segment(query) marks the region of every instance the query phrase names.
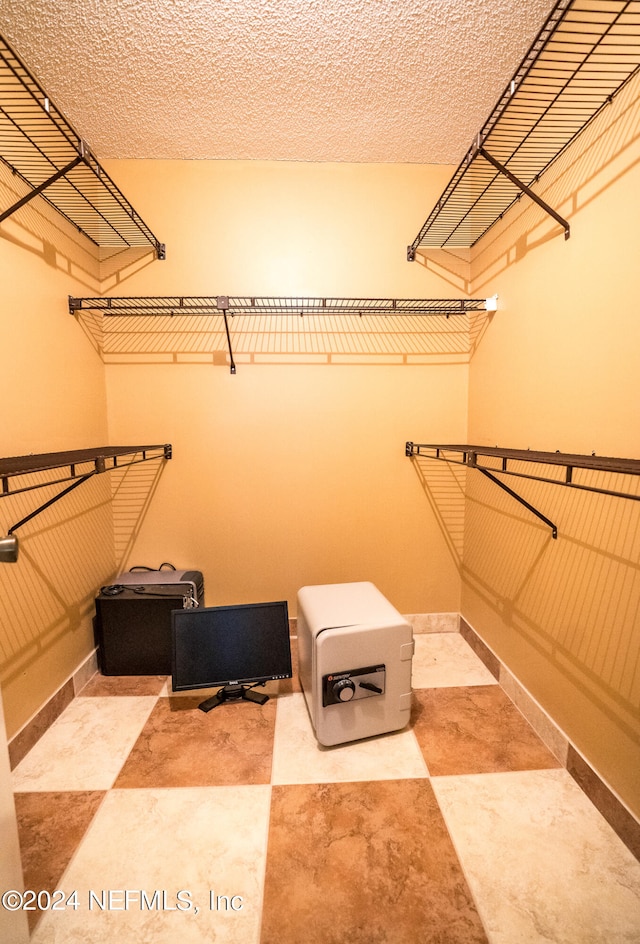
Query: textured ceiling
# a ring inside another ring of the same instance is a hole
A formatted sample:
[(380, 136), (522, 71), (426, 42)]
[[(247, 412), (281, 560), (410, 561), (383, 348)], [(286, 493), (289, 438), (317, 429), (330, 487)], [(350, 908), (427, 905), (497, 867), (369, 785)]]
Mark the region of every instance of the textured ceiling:
[(458, 163), (503, 90), (552, 7), (552, 0), (345, 0), (0, 0), (0, 31), (99, 158), (255, 159), (317, 161)]

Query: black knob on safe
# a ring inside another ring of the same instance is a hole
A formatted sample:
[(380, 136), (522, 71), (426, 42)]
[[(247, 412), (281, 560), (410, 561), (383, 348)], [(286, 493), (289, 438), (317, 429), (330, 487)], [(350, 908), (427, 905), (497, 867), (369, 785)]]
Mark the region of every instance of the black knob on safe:
[(352, 680), (348, 678), (343, 678), (336, 681), (333, 685), (333, 694), (336, 699), (342, 702), (348, 702), (353, 698), (355, 691), (355, 686)]

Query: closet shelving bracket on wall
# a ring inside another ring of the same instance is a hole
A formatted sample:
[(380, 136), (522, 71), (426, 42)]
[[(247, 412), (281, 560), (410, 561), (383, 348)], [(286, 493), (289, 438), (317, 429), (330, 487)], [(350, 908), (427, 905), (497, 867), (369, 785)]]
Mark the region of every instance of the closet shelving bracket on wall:
[(100, 164), (86, 143), (57, 109), (39, 84), (6, 41), (0, 35), (0, 159), (27, 188), (26, 194), (0, 213), (0, 223), (38, 195), (45, 199), (98, 249), (122, 249), (130, 247), (152, 247), (158, 259), (165, 259), (165, 245), (159, 241)]
[[(67, 482), (71, 483), (8, 529), (6, 537), (0, 537), (0, 562), (16, 562), (18, 554), (18, 542), (14, 532), (73, 490), (97, 474), (116, 469), (121, 469), (143, 462), (160, 459), (172, 459), (172, 448), (171, 444), (95, 448), (6, 458), (0, 458), (0, 499), (24, 492)], [(37, 474), (38, 481), (23, 478)]]
[(446, 318), (464, 315), (474, 311), (495, 311), (497, 307), (497, 295), (489, 298), (435, 299), (302, 297), (270, 297), (262, 296), (244, 297), (220, 295), (205, 297), (120, 297), (68, 298), (69, 312), (73, 315), (84, 310), (95, 311), (106, 317), (131, 316), (150, 317), (171, 317), (181, 315), (206, 316), (217, 314), (223, 316), (232, 374), (236, 372), (232, 348), (229, 321), (234, 315), (253, 316), (285, 315), (302, 317), (310, 315), (341, 316), (442, 316)]
[(542, 174), (640, 69), (640, 2), (636, 0), (558, 0), (550, 14), (414, 241), (407, 248), (407, 260), (412, 261), (418, 248), (449, 247), (472, 247), (524, 192), (561, 224), (567, 239), (570, 225), (532, 189)]
[[(497, 477), (501, 474), (543, 482), (630, 500), (640, 500), (640, 494), (587, 481), (579, 482), (574, 478), (574, 470), (583, 470), (628, 476), (640, 476), (640, 460), (565, 453), (486, 447), (471, 445), (418, 444), (408, 441), (405, 446), (405, 455), (412, 458), (421, 457), (469, 467), (477, 470), (501, 488), (551, 528), (553, 539), (557, 538), (558, 533), (557, 526), (526, 500)], [(561, 477), (554, 477), (550, 472), (560, 470)]]

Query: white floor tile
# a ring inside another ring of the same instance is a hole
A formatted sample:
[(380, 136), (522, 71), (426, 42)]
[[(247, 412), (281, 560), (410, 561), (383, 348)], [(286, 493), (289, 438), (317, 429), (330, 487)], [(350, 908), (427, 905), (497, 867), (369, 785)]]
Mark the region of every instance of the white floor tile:
[(13, 772), (13, 787), (15, 791), (104, 790), (110, 788), (157, 700), (155, 696), (125, 696), (121, 697), (79, 697), (73, 700), (45, 733)]
[(272, 784), (337, 782), (417, 778), (428, 776), (427, 768), (412, 730), (407, 729), (397, 732), (333, 747), (323, 747), (316, 741), (303, 694), (296, 693), (278, 699), (273, 757)]
[(497, 684), (496, 679), (473, 651), (463, 637), (455, 633), (415, 634), (415, 650), (412, 669), (412, 688), (450, 687)]
[(118, 942), (145, 944), (255, 944), (259, 941), (270, 800), (270, 786), (223, 787), (110, 791), (59, 886), (67, 893), (77, 889), (78, 909), (47, 913), (36, 929), (31, 944), (112, 944)]
[(432, 784), (485, 926), (492, 944), (634, 944), (640, 941), (640, 865), (565, 770), (554, 770), (432, 778)]

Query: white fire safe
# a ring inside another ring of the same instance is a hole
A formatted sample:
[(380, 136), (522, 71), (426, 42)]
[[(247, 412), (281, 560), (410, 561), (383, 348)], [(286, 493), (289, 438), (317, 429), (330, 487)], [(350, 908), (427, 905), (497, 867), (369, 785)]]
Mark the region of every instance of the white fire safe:
[(323, 746), (331, 746), (401, 729), (408, 723), (411, 709), (411, 674), (414, 645), (412, 627), (371, 582), (306, 586), (298, 592), (297, 628), (300, 681), (317, 739)]

